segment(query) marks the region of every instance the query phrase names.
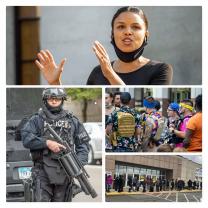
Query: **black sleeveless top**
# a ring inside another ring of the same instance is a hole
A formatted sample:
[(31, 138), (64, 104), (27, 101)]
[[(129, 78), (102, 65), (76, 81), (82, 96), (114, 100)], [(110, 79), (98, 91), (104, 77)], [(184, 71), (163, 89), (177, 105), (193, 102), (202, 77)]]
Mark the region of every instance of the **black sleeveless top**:
[[(116, 73), (124, 82), (127, 85), (167, 85), (171, 84), (172, 81), (173, 71), (171, 66), (165, 63), (160, 62), (156, 61), (149, 61), (149, 62), (137, 70), (134, 71), (129, 73)], [(102, 72), (100, 65), (94, 68), (89, 77), (87, 81), (87, 85), (110, 85), (109, 81), (105, 78)]]

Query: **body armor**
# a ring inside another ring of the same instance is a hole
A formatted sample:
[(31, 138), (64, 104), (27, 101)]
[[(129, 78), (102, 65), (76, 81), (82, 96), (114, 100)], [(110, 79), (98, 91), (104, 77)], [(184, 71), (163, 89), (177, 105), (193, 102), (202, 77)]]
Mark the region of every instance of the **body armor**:
[[(68, 144), (73, 148), (74, 143), (73, 138), (71, 134), (72, 133), (71, 131), (72, 125), (67, 115), (63, 112), (62, 119), (60, 115), (59, 114), (58, 119), (53, 119), (49, 117), (49, 118), (44, 115), (43, 111), (41, 114), (44, 120), (43, 127), (44, 125), (44, 132), (42, 136), (49, 139), (53, 140), (53, 139), (50, 134), (47, 130), (45, 130), (46, 125), (49, 124), (57, 133), (63, 140), (67, 141)], [(63, 169), (60, 165), (58, 161), (58, 154), (53, 152), (46, 148), (43, 152), (43, 167), (48, 176), (49, 180), (51, 184), (57, 184), (61, 185), (65, 182), (67, 177)]]

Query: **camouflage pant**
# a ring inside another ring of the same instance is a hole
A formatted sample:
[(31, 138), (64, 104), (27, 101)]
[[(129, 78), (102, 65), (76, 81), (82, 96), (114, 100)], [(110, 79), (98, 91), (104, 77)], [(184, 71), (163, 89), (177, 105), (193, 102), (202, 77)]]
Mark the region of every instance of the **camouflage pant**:
[(37, 202), (58, 202), (71, 201), (72, 199), (71, 189), (72, 185), (69, 181), (68, 178), (63, 185), (50, 184), (49, 180), (47, 176), (47, 175), (43, 169), (44, 168), (37, 167), (33, 167), (32, 172), (33, 183), (34, 197), (34, 201)]

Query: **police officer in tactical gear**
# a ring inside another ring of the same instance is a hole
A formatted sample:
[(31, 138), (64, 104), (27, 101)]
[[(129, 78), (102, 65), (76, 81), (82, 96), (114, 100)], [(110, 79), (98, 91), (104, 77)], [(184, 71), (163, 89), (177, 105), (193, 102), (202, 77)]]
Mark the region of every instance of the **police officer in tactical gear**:
[(73, 178), (68, 177), (58, 161), (58, 154), (62, 149), (66, 147), (54, 140), (46, 128), (46, 124), (49, 124), (63, 140), (67, 141), (69, 145), (75, 152), (81, 163), (84, 165), (88, 162), (89, 145), (88, 143), (90, 139), (86, 131), (77, 118), (63, 109), (63, 104), (66, 99), (66, 94), (63, 88), (48, 88), (43, 91), (42, 96), (43, 104), (42, 109), (29, 120), (25, 125), (21, 133), (24, 147), (28, 148), (30, 149), (34, 165), (32, 169), (33, 186), (34, 196), (34, 201), (40, 202), (47, 201), (56, 202), (71, 201), (73, 193), (72, 188), (74, 184)]

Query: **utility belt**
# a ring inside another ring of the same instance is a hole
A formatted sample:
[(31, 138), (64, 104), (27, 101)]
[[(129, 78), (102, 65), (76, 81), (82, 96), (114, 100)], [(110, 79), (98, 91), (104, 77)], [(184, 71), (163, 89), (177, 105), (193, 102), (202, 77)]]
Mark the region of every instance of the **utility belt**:
[(33, 162), (38, 164), (39, 163), (43, 163), (43, 157), (46, 156), (50, 157), (51, 159), (58, 160), (59, 157), (58, 154), (54, 153), (48, 149), (44, 149), (46, 150), (41, 150), (33, 151), (31, 152), (32, 160)]
[(35, 164), (37, 161), (37, 163), (42, 161), (43, 159), (43, 151), (41, 150), (32, 150), (31, 153), (32, 160)]

